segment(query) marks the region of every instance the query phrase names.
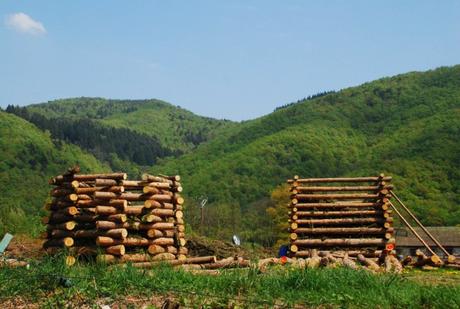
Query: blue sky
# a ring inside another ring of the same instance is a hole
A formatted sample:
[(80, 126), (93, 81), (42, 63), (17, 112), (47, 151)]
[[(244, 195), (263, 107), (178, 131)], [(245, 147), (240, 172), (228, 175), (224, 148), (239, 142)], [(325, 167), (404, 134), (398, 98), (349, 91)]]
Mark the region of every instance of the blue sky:
[(269, 113), (276, 107), (324, 90), (335, 90), (356, 85), (378, 78), (416, 70), (423, 70), (460, 63), (460, 1), (209, 1), (93, 1), (36, 1), (0, 0), (0, 106), (11, 104), (22, 105), (69, 97), (90, 96), (123, 99), (158, 98), (183, 107), (201, 115), (236, 120), (250, 119)]

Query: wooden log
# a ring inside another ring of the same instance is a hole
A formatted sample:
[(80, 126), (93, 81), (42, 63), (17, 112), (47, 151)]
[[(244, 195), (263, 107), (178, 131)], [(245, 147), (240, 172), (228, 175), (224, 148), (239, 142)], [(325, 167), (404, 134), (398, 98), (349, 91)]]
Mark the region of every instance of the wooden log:
[(166, 260), (162, 261), (155, 261), (145, 262), (131, 263), (132, 267), (139, 268), (145, 268), (147, 269), (157, 267), (162, 264), (168, 264), (173, 266), (178, 265), (182, 265), (182, 261), (178, 260)]
[(198, 257), (190, 257), (183, 261), (184, 264), (203, 264), (216, 263), (218, 262), (216, 256), (202, 256)]
[[(378, 257), (382, 254), (382, 250), (351, 250), (347, 251), (335, 251), (330, 253), (335, 257), (339, 258), (350, 257), (355, 257), (359, 254), (361, 254), (365, 256), (365, 257), (374, 258)], [(295, 257), (299, 258), (310, 257), (311, 257), (311, 250), (297, 250), (299, 251), (295, 252)]]
[(127, 174), (125, 173), (107, 173), (103, 174), (77, 174), (73, 175), (73, 179), (75, 180), (82, 181), (91, 180), (89, 181), (94, 181), (97, 179), (108, 179), (119, 180), (123, 180), (127, 179)]
[(169, 216), (174, 216), (175, 214), (174, 210), (170, 209), (166, 209), (156, 208), (157, 209), (152, 209), (150, 212), (151, 214), (162, 217)]
[(144, 207), (145, 206), (129, 206), (124, 210), (125, 214), (130, 215), (141, 215), (143, 213)]
[(383, 186), (385, 187), (377, 186), (315, 186), (303, 187), (305, 186), (294, 187), (292, 191), (303, 192), (324, 192), (345, 191), (377, 191), (383, 189), (391, 189), (394, 187), (390, 185), (388, 186)]
[[(113, 179), (95, 179), (95, 186), (98, 187), (107, 187), (116, 186), (118, 185), (118, 181)], [(124, 180), (120, 180), (120, 182), (126, 181)]]
[[(174, 230), (163, 230), (162, 233), (163, 231), (163, 236), (166, 237), (175, 237), (176, 234)], [(179, 237), (185, 237), (185, 234), (180, 232), (178, 232), (177, 235)]]
[(175, 216), (178, 220), (183, 218), (184, 215), (182, 211), (178, 210), (176, 210), (174, 214)]
[(178, 175), (169, 176), (167, 175), (159, 175), (162, 177), (172, 181), (177, 182), (181, 180), (181, 177)]
[(98, 220), (96, 224), (97, 229), (102, 230), (112, 229), (119, 228), (125, 228), (129, 230), (147, 230), (151, 229), (166, 230), (174, 230), (174, 223), (159, 222), (157, 223), (148, 223), (148, 224), (137, 222), (129, 222), (119, 223), (108, 221)]
[(117, 229), (112, 229), (106, 230), (103, 234), (104, 236), (109, 237), (120, 239), (123, 239), (127, 237), (128, 236), (128, 232), (127, 229), (123, 228), (119, 228)]
[(160, 189), (166, 189), (166, 190), (174, 188), (178, 184), (172, 184), (168, 182), (149, 182), (146, 186), (153, 187)]
[(79, 214), (78, 208), (74, 206), (70, 206), (70, 207), (63, 208), (59, 210), (59, 212), (61, 215), (68, 216), (73, 216)]
[(353, 238), (343, 238), (341, 239), (331, 238), (329, 239), (298, 239), (293, 242), (294, 245), (299, 246), (306, 246), (311, 247), (315, 246), (319, 247), (336, 246), (382, 246), (386, 244), (386, 240), (375, 238), (361, 238), (357, 239)]
[(303, 209), (333, 209), (354, 208), (368, 208), (377, 207), (381, 205), (381, 203), (377, 202), (333, 202), (329, 203), (296, 203), (295, 206), (298, 210)]
[(126, 213), (129, 207), (119, 208), (121, 207), (106, 206), (100, 205), (102, 206), (96, 206), (95, 211), (96, 214), (101, 215), (110, 215), (120, 213)]
[(150, 245), (151, 244), (163, 246), (172, 245), (174, 245), (174, 240), (173, 238), (159, 237), (161, 238), (152, 239), (154, 240), (149, 240)]
[(344, 211), (299, 211), (295, 212), (295, 214), (298, 218), (305, 217), (332, 217), (337, 216), (335, 217), (356, 216), (362, 216), (366, 215), (371, 216), (382, 216), (383, 218), (383, 213), (382, 211), (372, 210), (348, 210)]
[(294, 199), (301, 200), (314, 200), (333, 199), (375, 199), (379, 198), (379, 194), (297, 194), (293, 196), (296, 198)]
[(170, 184), (174, 184), (172, 183), (174, 182), (168, 179), (163, 177), (150, 175), (145, 173), (141, 176), (142, 180), (152, 182), (165, 182)]
[(109, 237), (102, 236), (98, 236), (96, 239), (96, 244), (104, 247), (118, 245), (123, 245), (131, 247), (134, 246), (147, 246), (151, 243), (148, 239), (144, 238), (139, 238), (129, 237), (122, 239), (116, 239)]
[(78, 224), (74, 221), (67, 221), (69, 222), (65, 222), (57, 224), (52, 224), (48, 225), (48, 229), (53, 230), (66, 230), (70, 231), (74, 229), (77, 225)]
[(66, 238), (61, 238), (51, 239), (47, 240), (43, 245), (44, 248), (53, 247), (69, 247), (73, 246), (74, 242), (73, 238), (69, 237), (64, 237)]
[(153, 222), (158, 222), (160, 223), (164, 220), (161, 217), (153, 215), (154, 214), (146, 214), (141, 217), (142, 222), (152, 223)]
[(107, 202), (106, 203), (110, 206), (117, 207), (121, 207), (119, 208), (125, 209), (128, 205), (128, 201), (124, 199), (112, 199)]
[(166, 251), (167, 253), (176, 254), (178, 253), (178, 249), (174, 246), (168, 245), (170, 246), (166, 246)]
[(180, 246), (178, 249), (178, 254), (185, 255), (189, 254), (188, 253), (188, 249), (185, 247)]
[(249, 267), (250, 265), (250, 261), (241, 259), (234, 260), (230, 261), (230, 260), (225, 259), (215, 262), (216, 263), (201, 264), (202, 269), (213, 269), (234, 268), (242, 268)]
[(77, 199), (80, 200), (92, 200), (92, 197), (90, 195), (84, 194), (77, 194)]
[(104, 220), (109, 221), (122, 223), (127, 221), (127, 216), (124, 214), (112, 214), (114, 215), (109, 215), (104, 218)]
[(152, 238), (154, 238), (163, 237), (164, 235), (163, 231), (155, 229), (149, 229), (147, 232), (147, 237)]
[(383, 228), (363, 227), (341, 227), (333, 228), (335, 227), (318, 228), (298, 228), (292, 231), (297, 234), (315, 235), (320, 234), (363, 234), (368, 235), (366, 234), (378, 235), (387, 233), (391, 233), (395, 230), (392, 228), (387, 229)]
[(305, 260), (305, 267), (308, 268), (315, 268), (319, 267), (321, 262), (321, 258), (319, 257), (318, 252), (316, 249), (312, 249), (311, 251), (310, 249), (310, 257)]
[(153, 255), (165, 252), (166, 250), (165, 248), (159, 245), (155, 244), (150, 244), (147, 250), (149, 254)]
[(91, 194), (98, 191), (104, 191), (118, 193), (124, 192), (124, 190), (125, 190), (123, 186), (112, 186), (108, 187), (95, 187), (79, 188), (75, 189), (75, 192), (78, 194)]
[(342, 258), (342, 262), (343, 266), (348, 268), (353, 269), (355, 270), (359, 268), (358, 265), (356, 265), (355, 261), (349, 258), (348, 254), (344, 254), (346, 255)]
[(361, 254), (360, 253), (357, 257), (357, 259), (362, 265), (366, 266), (369, 270), (377, 272), (381, 269), (380, 268), (377, 263), (376, 263), (370, 259), (365, 257)]
[(162, 203), (159, 202), (154, 200), (146, 200), (144, 203), (144, 207), (147, 208), (163, 208)]
[(79, 238), (94, 238), (98, 236), (99, 232), (96, 230), (68, 230), (54, 229), (50, 233), (53, 238), (60, 238), (69, 237), (78, 239)]
[(50, 195), (54, 197), (64, 197), (73, 193), (74, 193), (74, 190), (70, 189), (57, 187), (58, 188), (55, 188), (50, 191)]
[(152, 257), (152, 261), (162, 261), (171, 260), (175, 260), (175, 255), (171, 253), (165, 252), (164, 253), (160, 253), (155, 255)]
[(385, 177), (351, 177), (329, 178), (301, 178), (292, 180), (288, 180), (288, 183), (293, 183), (294, 181), (298, 183), (323, 183), (328, 182), (332, 183), (339, 182), (370, 182), (387, 181), (387, 182), (392, 180), (392, 177), (388, 176), (383, 176)]
[(438, 267), (442, 266), (443, 264), (442, 260), (440, 259), (438, 255), (434, 254), (433, 255), (429, 257), (425, 255), (422, 251), (418, 249), (415, 254), (416, 254), (417, 258), (416, 266), (423, 266), (427, 265), (431, 266)]
[(156, 187), (144, 186), (142, 189), (143, 193), (146, 194), (159, 194), (160, 192), (161, 191), (157, 188)]
[(294, 221), (295, 225), (291, 223), (291, 229), (297, 229), (298, 226), (310, 226), (315, 225), (313, 226), (336, 225), (346, 225), (363, 224), (378, 223), (382, 223), (386, 221), (380, 218), (370, 218), (351, 218), (329, 219), (318, 219), (300, 220)]
[(105, 248), (106, 253), (113, 255), (120, 256), (124, 255), (125, 253), (125, 246), (123, 245), (113, 245), (115, 246), (110, 246)]

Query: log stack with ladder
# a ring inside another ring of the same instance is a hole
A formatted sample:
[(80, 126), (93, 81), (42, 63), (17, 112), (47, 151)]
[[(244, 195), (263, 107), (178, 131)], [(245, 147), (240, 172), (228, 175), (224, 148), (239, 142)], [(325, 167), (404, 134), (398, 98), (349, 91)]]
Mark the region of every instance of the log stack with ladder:
[(324, 251), (344, 250), (366, 254), (385, 251), (386, 252), (394, 250), (395, 245), (392, 210), (390, 208), (391, 177), (383, 175), (373, 177), (335, 178), (301, 178), (297, 176), (287, 181), (291, 186), (291, 198), (289, 214), (290, 238), (290, 251), (292, 256), (300, 258), (310, 256), (312, 249)]

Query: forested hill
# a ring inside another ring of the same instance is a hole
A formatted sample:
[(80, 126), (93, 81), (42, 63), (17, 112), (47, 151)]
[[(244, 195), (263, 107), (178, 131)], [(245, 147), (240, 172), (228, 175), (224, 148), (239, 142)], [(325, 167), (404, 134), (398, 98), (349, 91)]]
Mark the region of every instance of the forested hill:
[(326, 177), (389, 174), (393, 176), (397, 192), (427, 225), (460, 225), (460, 65), (423, 72), (415, 72), (382, 79), (336, 92), (330, 92), (278, 108), (273, 113), (254, 120), (237, 123), (197, 116), (183, 109), (155, 100), (125, 101), (90, 98), (67, 99), (21, 108), (10, 106), (7, 111), (23, 118), (0, 112), (0, 185), (5, 189), (0, 199), (0, 227), (16, 227), (11, 231), (19, 231), (26, 218), (34, 217), (37, 224), (38, 210), (46, 198), (48, 190), (47, 178), (78, 162), (85, 171), (119, 170), (128, 171), (135, 178), (140, 171), (150, 170), (155, 173), (181, 174), (187, 202), (187, 220), (193, 228), (199, 227), (200, 217), (197, 199), (207, 196), (209, 201), (206, 207), (206, 233), (226, 239), (237, 231), (245, 240), (268, 244), (276, 240), (274, 220), (267, 216), (266, 209), (275, 205), (268, 199), (273, 191), (278, 194), (287, 192), (276, 187), (295, 174), (305, 177)]
[(226, 202), (241, 208), (243, 213), (256, 201), (267, 196), (273, 188), (295, 174), (307, 177), (323, 177), (363, 175), (376, 175), (382, 172), (393, 175), (397, 191), (428, 225), (460, 224), (460, 65), (421, 73), (416, 72), (383, 79), (297, 103), (280, 109), (268, 115), (228, 129), (226, 134), (200, 146), (193, 152), (154, 167), (153, 171), (181, 173), (186, 190), (195, 196), (208, 195), (210, 205)]
[(170, 156), (177, 156), (190, 151), (200, 144), (211, 139), (224, 129), (233, 125), (233, 122), (198, 116), (184, 109), (159, 100), (108, 100), (100, 98), (83, 98), (78, 98), (58, 100), (41, 104), (31, 105), (24, 108), (9, 106), (6, 110), (19, 116), (33, 123), (42, 129), (50, 131), (53, 137), (74, 143), (94, 154), (99, 159), (110, 163), (113, 169), (120, 169), (127, 165), (132, 173), (135, 169), (135, 165), (151, 165), (156, 163), (158, 159)]
[(0, 111), (0, 186), (2, 190), (0, 197), (0, 234), (7, 231), (14, 232), (33, 233), (42, 228), (39, 223), (39, 216), (46, 201), (50, 188), (47, 181), (51, 176), (58, 175), (74, 164), (78, 164), (86, 171), (109, 171), (109, 167), (100, 163), (95, 157), (83, 151), (77, 146), (51, 139), (49, 133), (45, 133), (30, 123), (16, 116)]

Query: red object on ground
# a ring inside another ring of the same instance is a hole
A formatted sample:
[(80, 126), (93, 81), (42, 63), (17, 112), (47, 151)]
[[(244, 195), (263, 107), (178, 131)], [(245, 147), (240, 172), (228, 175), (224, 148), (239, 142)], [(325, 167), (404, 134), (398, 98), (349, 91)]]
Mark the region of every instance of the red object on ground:
[(282, 256), (280, 259), (280, 263), (282, 264), (286, 264), (287, 262), (287, 257), (286, 256)]
[(386, 246), (386, 250), (390, 251), (395, 249), (395, 245), (393, 244), (387, 244)]

